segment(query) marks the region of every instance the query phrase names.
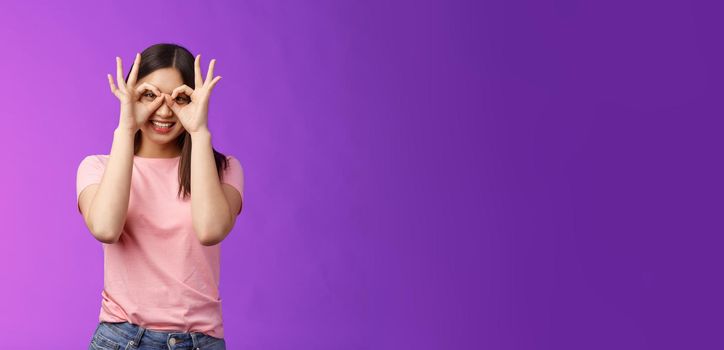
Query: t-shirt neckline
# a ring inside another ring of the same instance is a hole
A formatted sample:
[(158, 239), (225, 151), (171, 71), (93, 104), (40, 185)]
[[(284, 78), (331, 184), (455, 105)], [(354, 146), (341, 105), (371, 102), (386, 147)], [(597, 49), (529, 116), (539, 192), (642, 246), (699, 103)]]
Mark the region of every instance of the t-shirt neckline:
[(155, 161), (169, 161), (176, 160), (180, 159), (181, 155), (174, 157), (142, 157), (135, 155), (134, 154), (134, 159), (138, 160), (138, 159), (142, 160)]

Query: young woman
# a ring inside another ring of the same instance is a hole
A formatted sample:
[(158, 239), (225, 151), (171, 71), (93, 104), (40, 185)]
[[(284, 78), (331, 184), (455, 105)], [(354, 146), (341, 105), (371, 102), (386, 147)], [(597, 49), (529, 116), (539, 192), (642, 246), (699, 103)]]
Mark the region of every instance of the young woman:
[(110, 155), (88, 155), (79, 164), (76, 183), (78, 208), (91, 234), (102, 243), (104, 254), (104, 285), (98, 326), (91, 340), (89, 349), (193, 349), (212, 350), (225, 349), (221, 302), (218, 292), (220, 242), (228, 235), (241, 211), (243, 194), (243, 170), (237, 158), (219, 153), (212, 147), (211, 134), (207, 124), (209, 97), (220, 76), (213, 77), (215, 60), (211, 60), (205, 79), (201, 74), (200, 55), (194, 57), (186, 48), (173, 44), (156, 44), (137, 54), (129, 74), (124, 80), (121, 58), (116, 58), (116, 85), (109, 73), (108, 78), (111, 91), (120, 101), (120, 120), (114, 132)]

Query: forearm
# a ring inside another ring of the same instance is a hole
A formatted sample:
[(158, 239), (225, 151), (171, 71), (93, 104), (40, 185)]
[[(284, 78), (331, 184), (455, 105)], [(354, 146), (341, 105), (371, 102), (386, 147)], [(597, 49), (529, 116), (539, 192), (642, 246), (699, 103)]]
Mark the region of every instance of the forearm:
[(191, 172), (191, 195), (192, 221), (194, 229), (201, 243), (207, 245), (216, 244), (223, 240), (230, 230), (231, 215), (228, 202), (226, 201), (216, 167), (211, 140), (211, 133), (207, 130), (192, 133)]
[(134, 140), (135, 132), (129, 129), (116, 128), (114, 132), (113, 140), (109, 160), (97, 191), (90, 206), (89, 215), (93, 234), (99, 239), (110, 242), (116, 242), (120, 236), (126, 219), (129, 201), (134, 149)]

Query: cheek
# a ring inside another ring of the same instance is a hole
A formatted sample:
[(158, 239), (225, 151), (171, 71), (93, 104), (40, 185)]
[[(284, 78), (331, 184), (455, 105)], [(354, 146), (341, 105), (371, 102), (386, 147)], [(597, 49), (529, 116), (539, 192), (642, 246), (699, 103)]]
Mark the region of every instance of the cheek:
[(145, 98), (142, 98), (140, 102), (145, 105), (147, 105), (153, 102), (153, 99), (147, 98), (143, 97)]

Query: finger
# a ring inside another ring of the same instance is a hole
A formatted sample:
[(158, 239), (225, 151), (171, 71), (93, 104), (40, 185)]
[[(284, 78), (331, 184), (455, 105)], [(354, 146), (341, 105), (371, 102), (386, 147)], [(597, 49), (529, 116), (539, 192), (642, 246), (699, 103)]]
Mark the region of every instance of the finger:
[(191, 97), (194, 91), (193, 89), (184, 84), (176, 88), (172, 91), (171, 98), (174, 99), (181, 93), (185, 93), (189, 98)]
[(151, 103), (149, 106), (150, 109), (155, 111), (156, 109), (160, 107), (160, 105), (166, 101), (166, 100), (165, 96), (169, 96), (164, 94), (159, 94)]
[(162, 95), (158, 95), (150, 104), (144, 104), (143, 107), (146, 112), (146, 113), (141, 114), (144, 115), (143, 122), (147, 122), (150, 117), (160, 106), (165, 100), (163, 93)]
[(195, 73), (195, 88), (201, 87), (203, 84), (200, 65), (200, 58), (200, 54), (196, 56), (195, 63), (195, 69), (194, 67)]
[(210, 90), (213, 89), (216, 84), (221, 78), (221, 76), (218, 76), (214, 78), (209, 85), (209, 88)]
[(174, 113), (174, 114), (178, 116), (180, 111), (180, 107), (175, 102), (172, 97), (166, 94), (163, 95), (167, 105)]
[(139, 95), (148, 90), (152, 91), (157, 96), (161, 96), (162, 94), (160, 90), (155, 86), (147, 82), (145, 82), (138, 86), (135, 91)]
[(123, 77), (123, 73), (122, 64), (121, 58), (117, 56), (116, 59), (117, 67), (116, 74), (116, 78), (119, 89), (120, 90), (125, 92), (126, 91), (125, 86), (125, 81)]
[(169, 108), (171, 108), (172, 103), (170, 103), (174, 100), (171, 97), (171, 95), (163, 93), (164, 100)]
[(110, 87), (111, 92), (117, 97), (118, 97), (118, 94), (117, 89), (113, 81), (111, 74), (107, 74), (107, 76)]
[(137, 53), (134, 61), (133, 65), (128, 81), (128, 86), (133, 86), (136, 82), (140, 64), (141, 58), (140, 53)]
[(206, 77), (204, 84), (211, 82), (211, 78), (213, 77), (213, 73), (215, 65), (216, 60), (214, 59), (213, 58), (210, 62)]

